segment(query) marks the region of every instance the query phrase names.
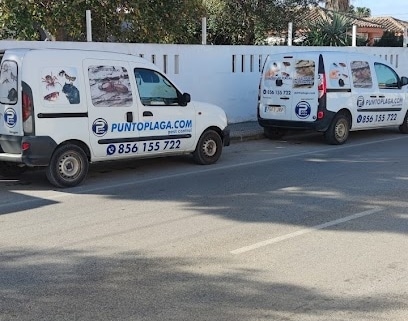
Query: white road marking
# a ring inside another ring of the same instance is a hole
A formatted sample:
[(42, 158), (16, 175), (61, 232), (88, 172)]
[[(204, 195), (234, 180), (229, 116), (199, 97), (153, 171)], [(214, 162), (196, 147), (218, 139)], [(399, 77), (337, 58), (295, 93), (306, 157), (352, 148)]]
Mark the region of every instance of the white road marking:
[(375, 207), (375, 208), (348, 216), (335, 220), (325, 223), (317, 225), (313, 227), (304, 229), (288, 234), (256, 243), (248, 246), (246, 246), (229, 252), (232, 254), (240, 254), (254, 250), (263, 247), (273, 244), (281, 242), (289, 239), (304, 235), (319, 230), (336, 225), (352, 220), (358, 219), (359, 218), (377, 213), (385, 209), (381, 207)]

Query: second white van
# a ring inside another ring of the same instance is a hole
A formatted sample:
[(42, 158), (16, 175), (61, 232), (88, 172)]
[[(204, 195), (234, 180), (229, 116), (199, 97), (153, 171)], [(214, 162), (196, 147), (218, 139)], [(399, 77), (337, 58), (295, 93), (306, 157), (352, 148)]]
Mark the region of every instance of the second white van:
[(349, 138), (349, 131), (361, 130), (393, 126), (399, 126), (401, 133), (408, 133), (408, 122), (407, 117), (408, 99), (407, 90), (408, 78), (399, 76), (392, 66), (380, 58), (370, 55), (355, 53), (335, 51), (321, 52), (305, 52), (280, 53), (268, 56), (264, 65), (259, 88), (258, 103), (258, 122), (264, 129), (265, 136), (269, 138), (282, 137), (287, 129), (312, 129), (323, 133), (328, 144), (343, 144)]

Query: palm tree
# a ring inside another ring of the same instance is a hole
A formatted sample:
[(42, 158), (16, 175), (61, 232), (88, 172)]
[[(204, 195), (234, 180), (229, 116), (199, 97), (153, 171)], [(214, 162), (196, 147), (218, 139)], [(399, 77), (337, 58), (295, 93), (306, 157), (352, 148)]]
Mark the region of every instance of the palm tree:
[(308, 25), (308, 31), (305, 36), (305, 40), (302, 45), (311, 46), (346, 46), (351, 44), (350, 36), (346, 32), (351, 29), (352, 24), (351, 19), (346, 16), (333, 12), (333, 14), (330, 18), (328, 15), (317, 20), (313, 22)]

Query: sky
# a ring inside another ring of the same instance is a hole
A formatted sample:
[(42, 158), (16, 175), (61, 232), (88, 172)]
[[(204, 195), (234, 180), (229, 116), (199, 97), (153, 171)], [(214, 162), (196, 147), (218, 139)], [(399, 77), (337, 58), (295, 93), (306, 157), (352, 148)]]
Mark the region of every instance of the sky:
[(378, 16), (391, 16), (395, 18), (403, 20), (408, 21), (408, 0), (393, 0), (389, 1), (379, 0), (350, 0), (350, 4), (356, 7), (366, 7), (371, 9), (371, 14), (373, 17)]

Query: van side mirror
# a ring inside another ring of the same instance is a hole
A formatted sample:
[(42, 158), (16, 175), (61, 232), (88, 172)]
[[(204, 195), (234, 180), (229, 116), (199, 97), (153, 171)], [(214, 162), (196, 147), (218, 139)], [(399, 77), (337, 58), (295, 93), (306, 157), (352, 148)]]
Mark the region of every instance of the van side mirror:
[(179, 105), (183, 106), (187, 106), (187, 104), (191, 101), (191, 97), (190, 94), (186, 93), (183, 93), (179, 100)]
[(408, 77), (402, 76), (400, 81), (401, 87), (407, 85), (408, 83)]
[(276, 86), (279, 87), (283, 85), (283, 83), (282, 79), (277, 79), (276, 82)]

